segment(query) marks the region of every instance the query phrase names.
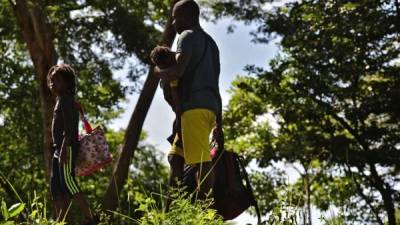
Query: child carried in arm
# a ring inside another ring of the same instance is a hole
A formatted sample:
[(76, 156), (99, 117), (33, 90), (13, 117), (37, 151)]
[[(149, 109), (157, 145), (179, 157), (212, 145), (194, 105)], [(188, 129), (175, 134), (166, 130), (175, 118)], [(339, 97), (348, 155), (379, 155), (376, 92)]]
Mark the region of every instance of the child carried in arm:
[[(177, 187), (179, 183), (183, 178), (184, 163), (183, 148), (182, 136), (181, 127), (181, 111), (179, 95), (178, 88), (178, 80), (174, 80), (168, 81), (161, 80), (160, 85), (163, 91), (164, 98), (171, 107), (175, 114), (175, 119), (173, 125), (172, 135), (170, 135), (167, 139), (172, 146), (173, 151), (168, 154), (168, 161), (170, 165), (170, 172), (168, 182), (170, 187)], [(156, 46), (152, 51), (150, 55), (151, 61), (157, 66), (162, 69), (170, 67), (176, 64), (175, 52), (171, 51), (170, 48), (163, 46)], [(166, 206), (165, 210), (168, 211), (171, 200), (171, 196), (166, 199)]]
[[(163, 91), (164, 98), (171, 107), (175, 113), (176, 117), (173, 126), (173, 130), (171, 135), (167, 139), (172, 145), (177, 134), (178, 138), (176, 145), (182, 148), (182, 139), (180, 129), (181, 129), (180, 124), (180, 113), (181, 113), (179, 96), (178, 91), (178, 80), (171, 80), (168, 84), (161, 80), (160, 85)], [(156, 46), (151, 52), (150, 57), (152, 62), (157, 66), (162, 69), (170, 67), (175, 64), (176, 64), (175, 53), (165, 46)]]

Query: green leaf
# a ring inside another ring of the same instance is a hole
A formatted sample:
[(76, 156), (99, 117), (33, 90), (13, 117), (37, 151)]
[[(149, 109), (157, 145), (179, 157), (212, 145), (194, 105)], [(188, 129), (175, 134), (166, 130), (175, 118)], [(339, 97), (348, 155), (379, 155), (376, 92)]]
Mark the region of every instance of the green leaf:
[(5, 221), (7, 221), (9, 217), (9, 215), (5, 201), (2, 201), (1, 205), (1, 209), (2, 215), (3, 216)]
[(347, 3), (342, 6), (342, 10), (346, 12), (352, 11), (358, 7), (360, 5), (357, 3)]
[(30, 218), (35, 218), (38, 213), (38, 210), (33, 210), (30, 215)]
[(22, 203), (19, 203), (12, 205), (8, 210), (10, 218), (14, 217), (18, 215), (24, 210), (25, 206), (26, 205)]

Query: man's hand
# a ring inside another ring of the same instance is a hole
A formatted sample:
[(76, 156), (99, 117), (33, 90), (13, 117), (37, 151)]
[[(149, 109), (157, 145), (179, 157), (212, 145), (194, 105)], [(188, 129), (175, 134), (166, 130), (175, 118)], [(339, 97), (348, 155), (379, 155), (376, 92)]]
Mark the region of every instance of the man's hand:
[(161, 69), (157, 66), (155, 67), (153, 72), (155, 76), (162, 80), (164, 81), (162, 82), (168, 83), (171, 79), (169, 74), (170, 74), (171, 69), (173, 69), (172, 67), (165, 69)]
[(213, 133), (213, 137), (214, 139), (217, 143), (220, 148), (223, 148), (224, 144), (224, 135), (223, 131), (222, 126), (218, 125), (214, 128)]
[(154, 69), (154, 75), (159, 78), (167, 82), (177, 79), (181, 78), (191, 58), (191, 54), (177, 53), (176, 56), (176, 64), (168, 68), (162, 69), (160, 69), (157, 65)]
[(162, 73), (161, 69), (157, 66), (155, 66), (154, 69), (153, 74), (154, 72), (154, 74), (157, 78), (162, 79)]

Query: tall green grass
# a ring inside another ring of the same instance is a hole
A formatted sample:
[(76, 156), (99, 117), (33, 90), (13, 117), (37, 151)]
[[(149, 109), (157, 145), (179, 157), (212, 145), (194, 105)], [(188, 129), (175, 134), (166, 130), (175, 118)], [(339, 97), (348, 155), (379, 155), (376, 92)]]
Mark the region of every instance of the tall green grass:
[(143, 212), (143, 217), (139, 220), (137, 222), (142, 225), (154, 225), (175, 224), (190, 225), (194, 224), (199, 225), (221, 225), (225, 224), (222, 218), (217, 214), (215, 210), (211, 209), (213, 203), (211, 199), (201, 200), (195, 199), (194, 193), (190, 194), (185, 193), (182, 189), (175, 189), (171, 195), (172, 200), (170, 206), (169, 210), (170, 211), (166, 212), (162, 209), (158, 208), (152, 198), (148, 198), (141, 202), (140, 206), (137, 210)]
[[(181, 189), (172, 190), (170, 197), (172, 199), (168, 213), (164, 209), (167, 196), (157, 193), (145, 193), (139, 197), (135, 196), (135, 202), (139, 207), (128, 211), (128, 213), (123, 214), (117, 211), (101, 211), (99, 205), (96, 210), (100, 218), (100, 225), (118, 224), (161, 225), (215, 225), (232, 224), (232, 222), (224, 222), (222, 218), (211, 207), (212, 203), (212, 199), (201, 200), (195, 199), (194, 193), (188, 194)], [(20, 197), (7, 179), (7, 181), (19, 202), (8, 205), (3, 198), (0, 198), (0, 225), (12, 225), (16, 224), (21, 225), (66, 225), (64, 218), (61, 222), (57, 222), (50, 218), (51, 210), (45, 196), (37, 196), (35, 191), (32, 198), (25, 203)], [(290, 190), (285, 190), (280, 202), (274, 208), (265, 218), (264, 224), (273, 225), (302, 225), (297, 221), (300, 209), (297, 204), (292, 202)], [(332, 215), (330, 218), (320, 218), (324, 225), (346, 225), (344, 217)], [(69, 214), (75, 214), (74, 210), (70, 210)], [(131, 201), (129, 195), (127, 201)], [(140, 218), (137, 217), (139, 212)]]

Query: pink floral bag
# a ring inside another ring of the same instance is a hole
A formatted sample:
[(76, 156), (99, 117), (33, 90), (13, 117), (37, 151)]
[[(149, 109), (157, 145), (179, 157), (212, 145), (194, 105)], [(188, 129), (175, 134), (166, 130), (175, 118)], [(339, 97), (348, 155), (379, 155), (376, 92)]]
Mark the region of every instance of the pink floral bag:
[(108, 164), (112, 162), (112, 157), (109, 150), (109, 147), (106, 141), (103, 129), (99, 125), (93, 129), (87, 120), (85, 116), (82, 108), (79, 102), (77, 102), (76, 105), (80, 113), (80, 116), (83, 123), (86, 134), (80, 135), (79, 139), (80, 143), (80, 147), (79, 152), (77, 156), (75, 170), (75, 174), (79, 176), (87, 176), (99, 170)]

